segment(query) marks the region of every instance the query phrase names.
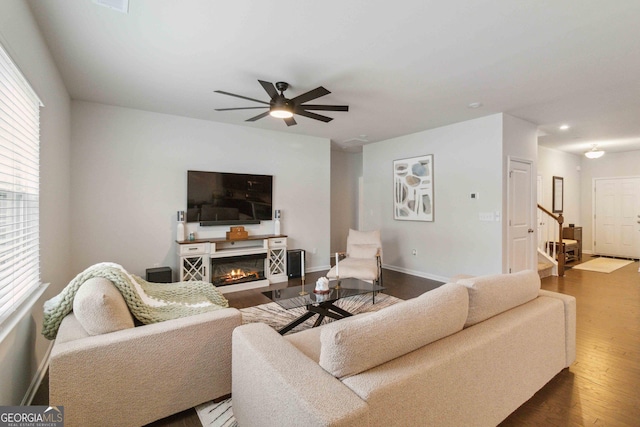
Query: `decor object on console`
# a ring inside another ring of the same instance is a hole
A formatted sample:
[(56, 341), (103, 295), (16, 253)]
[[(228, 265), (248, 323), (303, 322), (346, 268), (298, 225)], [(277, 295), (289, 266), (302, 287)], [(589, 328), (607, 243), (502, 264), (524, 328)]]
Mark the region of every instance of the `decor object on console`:
[(343, 259), (339, 260), (340, 253), (336, 253), (336, 263), (327, 274), (327, 278), (331, 279), (346, 278), (355, 278), (373, 283), (382, 286), (382, 250), (380, 234), (380, 230), (368, 231), (361, 231), (350, 229), (347, 239), (347, 245), (346, 252)]
[[(370, 314), (356, 316), (282, 337), (267, 325), (258, 323), (243, 325), (234, 330), (232, 346), (232, 383), (233, 411), (238, 424), (244, 427), (295, 425), (352, 425), (389, 426), (397, 425), (476, 426), (495, 426), (530, 398), (558, 373), (572, 364), (576, 356), (576, 302), (574, 297), (540, 289), (540, 278), (534, 270), (511, 274), (462, 279)], [(264, 410), (276, 407), (278, 411)]]
[(325, 122), (329, 122), (334, 119), (332, 118), (311, 112), (311, 110), (336, 111), (348, 111), (348, 106), (338, 105), (320, 105), (312, 104), (303, 105), (307, 102), (332, 93), (321, 86), (291, 99), (285, 98), (284, 93), (289, 87), (288, 83), (284, 82), (277, 82), (274, 87), (273, 83), (260, 80), (257, 80), (270, 97), (270, 102), (263, 101), (223, 91), (217, 90), (214, 92), (264, 104), (267, 106), (263, 107), (248, 107), (216, 109), (216, 111), (223, 111), (264, 108), (269, 108), (269, 110), (245, 121), (252, 122), (270, 115), (277, 118), (282, 118), (289, 127), (297, 124), (293, 116), (295, 114)]
[(394, 219), (399, 220), (434, 221), (433, 159), (433, 155), (426, 155), (418, 157), (398, 160), (393, 161), (394, 191)]
[[(217, 310), (135, 327), (133, 318), (122, 295), (112, 281), (97, 276), (85, 281), (79, 289), (73, 301), (73, 310), (65, 316), (60, 325), (49, 359), (49, 404), (65, 406), (65, 426), (97, 426), (101, 425), (142, 426), (206, 402), (226, 397), (231, 391), (231, 343), (232, 331), (243, 322), (240, 311), (234, 308), (221, 308)], [(188, 381), (176, 381), (188, 377)], [(166, 288), (168, 284), (158, 284)]]
[(244, 228), (243, 226), (236, 226), (230, 228), (230, 231), (226, 232), (226, 238), (229, 240), (240, 240), (245, 239), (248, 237), (248, 233)]

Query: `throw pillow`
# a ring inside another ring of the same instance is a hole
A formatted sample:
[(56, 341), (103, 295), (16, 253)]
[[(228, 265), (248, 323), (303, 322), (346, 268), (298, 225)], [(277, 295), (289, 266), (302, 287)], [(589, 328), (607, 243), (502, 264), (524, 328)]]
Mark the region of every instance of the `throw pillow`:
[(73, 303), (73, 312), (83, 328), (91, 335), (98, 335), (134, 327), (134, 323), (133, 318), (124, 299), (117, 288), (109, 280), (102, 278), (92, 278), (83, 283), (79, 288), (75, 296)]
[(323, 326), (320, 335), (321, 345), (319, 363), (325, 370), (340, 379), (360, 373), (422, 347), (432, 342), (455, 333), (461, 330), (467, 317), (469, 299), (467, 291), (463, 286), (451, 283), (443, 285), (416, 298), (396, 304), (365, 316), (356, 316)]
[(538, 296), (540, 288), (540, 278), (536, 271), (529, 270), (516, 273), (475, 277), (458, 280), (457, 283), (468, 288), (469, 296), (469, 313), (464, 327), (471, 326), (510, 309), (534, 299)]
[(375, 258), (378, 251), (378, 246), (374, 244), (353, 244), (348, 255), (353, 258)]

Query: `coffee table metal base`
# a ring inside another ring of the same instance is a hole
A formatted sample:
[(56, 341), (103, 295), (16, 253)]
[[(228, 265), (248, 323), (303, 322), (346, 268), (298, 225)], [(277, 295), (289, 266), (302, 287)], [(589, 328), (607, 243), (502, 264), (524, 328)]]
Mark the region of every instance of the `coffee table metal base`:
[(306, 305), (307, 312), (278, 331), (282, 336), (294, 328), (317, 314), (319, 315), (314, 324), (313, 327), (318, 327), (326, 316), (338, 320), (352, 316), (352, 314), (345, 310), (333, 304), (334, 301), (329, 301), (325, 302), (322, 302), (316, 305)]

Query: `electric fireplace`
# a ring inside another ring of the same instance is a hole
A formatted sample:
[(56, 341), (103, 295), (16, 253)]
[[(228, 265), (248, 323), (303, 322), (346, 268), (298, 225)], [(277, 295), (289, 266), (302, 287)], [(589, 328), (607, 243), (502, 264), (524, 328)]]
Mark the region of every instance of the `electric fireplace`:
[(211, 281), (214, 286), (221, 287), (232, 285), (266, 279), (265, 268), (267, 253), (259, 253), (257, 254), (251, 254), (220, 258), (211, 258)]

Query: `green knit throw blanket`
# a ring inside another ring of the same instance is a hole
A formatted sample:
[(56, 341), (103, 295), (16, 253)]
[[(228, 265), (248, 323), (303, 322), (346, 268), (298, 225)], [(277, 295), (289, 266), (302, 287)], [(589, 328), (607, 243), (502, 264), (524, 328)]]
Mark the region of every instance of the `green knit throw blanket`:
[(228, 307), (228, 302), (221, 292), (210, 283), (199, 281), (180, 282), (169, 284), (150, 283), (137, 276), (130, 274), (120, 265), (113, 263), (100, 263), (90, 267), (75, 277), (58, 295), (44, 303), (44, 317), (42, 334), (49, 340), (55, 339), (59, 327), (64, 317), (72, 311), (74, 298), (78, 290), (83, 283), (92, 278), (104, 278), (110, 280), (121, 293), (125, 300), (132, 314), (143, 324), (149, 324), (191, 315), (217, 310)]

